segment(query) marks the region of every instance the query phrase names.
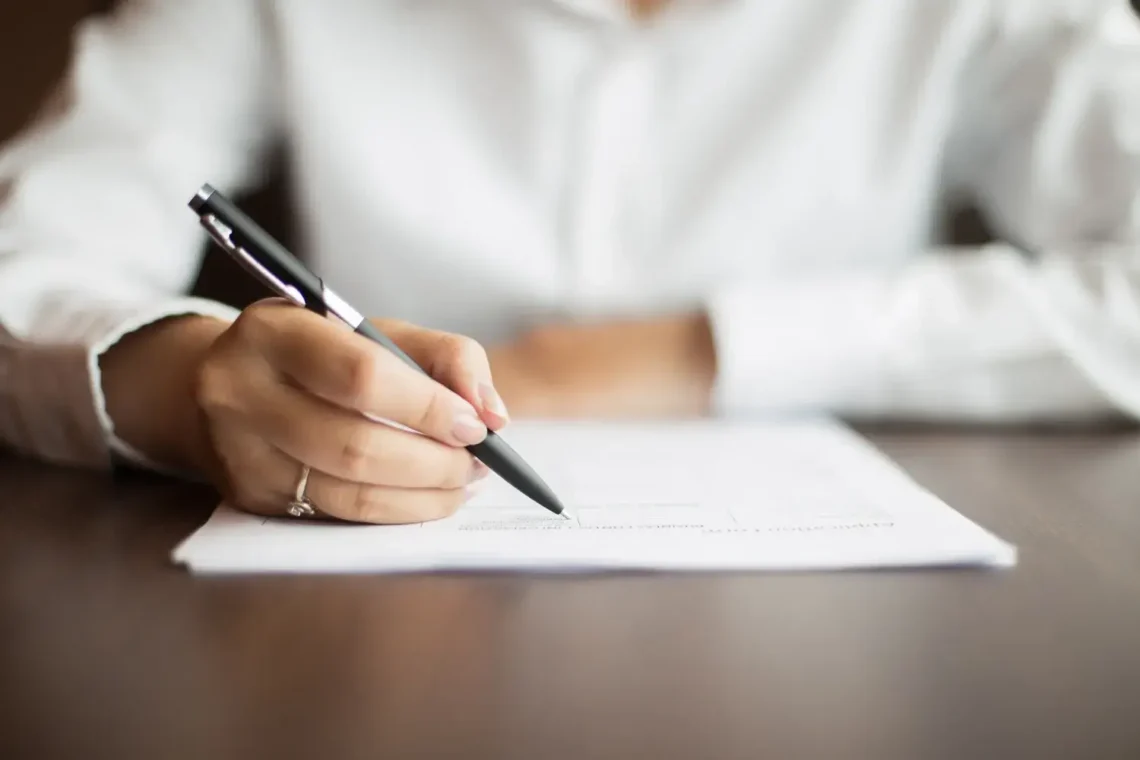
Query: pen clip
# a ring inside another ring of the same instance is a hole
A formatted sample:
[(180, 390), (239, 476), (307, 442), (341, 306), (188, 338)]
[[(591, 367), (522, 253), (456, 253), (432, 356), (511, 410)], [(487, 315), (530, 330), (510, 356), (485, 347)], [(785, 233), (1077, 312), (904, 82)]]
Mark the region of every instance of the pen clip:
[(256, 260), (246, 249), (234, 244), (231, 237), (233, 230), (219, 220), (211, 213), (199, 217), (200, 221), (215, 242), (251, 274), (271, 289), (298, 306), (305, 307), (306, 303), (301, 293), (295, 286), (285, 283)]

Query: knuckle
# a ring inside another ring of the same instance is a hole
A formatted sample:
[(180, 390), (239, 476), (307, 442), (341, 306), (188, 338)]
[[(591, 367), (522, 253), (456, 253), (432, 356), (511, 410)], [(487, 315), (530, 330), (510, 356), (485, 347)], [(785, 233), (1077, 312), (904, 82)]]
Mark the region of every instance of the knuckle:
[(387, 515), (389, 509), (379, 489), (358, 484), (351, 487), (352, 493), (348, 508), (350, 514), (357, 520), (363, 522), (387, 522)]
[(444, 449), (445, 456), (432, 467), (431, 482), (432, 487), (444, 489), (458, 489), (467, 485), (474, 470), (474, 458), (464, 450), (458, 449)]
[(344, 395), (354, 406), (358, 406), (371, 396), (377, 386), (377, 381), (382, 370), (380, 358), (370, 351), (359, 351), (351, 354), (345, 359), (343, 370), (340, 374), (344, 385), (343, 390)]
[(361, 423), (351, 427), (341, 443), (337, 458), (338, 467), (342, 476), (351, 481), (368, 481), (378, 463), (378, 434), (368, 423)]
[(445, 391), (432, 389), (426, 396), (425, 400), (422, 404), (418, 416), (418, 426), (421, 432), (437, 432), (444, 433), (448, 432), (454, 413), (449, 397)]
[(272, 332), (272, 310), (265, 302), (259, 302), (248, 307), (239, 314), (230, 328), (241, 340), (256, 344), (264, 340)]
[(474, 339), (459, 334), (450, 334), (444, 340), (444, 348), (447, 358), (461, 364), (467, 364), (484, 361), (486, 357), (486, 353), (482, 345)]
[(204, 411), (211, 412), (227, 409), (232, 409), (236, 404), (236, 396), (233, 377), (224, 363), (213, 359), (207, 359), (198, 368), (194, 385), (194, 392), (197, 403)]

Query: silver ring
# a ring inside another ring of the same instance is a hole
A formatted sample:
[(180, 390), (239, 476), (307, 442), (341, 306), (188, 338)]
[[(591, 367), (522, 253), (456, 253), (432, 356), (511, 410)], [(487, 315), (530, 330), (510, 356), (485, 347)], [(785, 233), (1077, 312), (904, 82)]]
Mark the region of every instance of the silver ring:
[(293, 500), (289, 502), (287, 512), (290, 516), (299, 518), (304, 517), (312, 517), (316, 515), (316, 509), (310, 500), (306, 497), (305, 493), (310, 473), (310, 467), (306, 465), (302, 469), (301, 475), (296, 486)]

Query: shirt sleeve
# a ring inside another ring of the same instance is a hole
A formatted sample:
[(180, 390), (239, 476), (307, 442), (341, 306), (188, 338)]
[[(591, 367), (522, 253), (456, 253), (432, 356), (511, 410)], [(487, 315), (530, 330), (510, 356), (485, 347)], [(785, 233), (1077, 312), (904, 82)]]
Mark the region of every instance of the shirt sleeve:
[(232, 192), (250, 186), (275, 130), (276, 98), (262, 5), (254, 0), (128, 0), (111, 15), (90, 18), (77, 28), (69, 71), (45, 110), (32, 124), (0, 150), (0, 445), (56, 462), (107, 467), (115, 452), (145, 466), (152, 464), (117, 438), (103, 404), (98, 357), (124, 334), (163, 317), (194, 312), (232, 320), (235, 311), (221, 304), (182, 296), (194, 279), (205, 237), (186, 204), (205, 181)]
[(991, 33), (965, 74), (959, 121), (947, 150), (948, 180), (974, 198), (1004, 242), (965, 250), (927, 250), (898, 269), (773, 282), (735, 284), (711, 295), (708, 306), (719, 363), (714, 403), (720, 412), (799, 409), (860, 417), (992, 421), (1057, 421), (1126, 416), (1140, 419), (1140, 38), (1135, 17), (1124, 0), (1073, 2), (1016, 0), (996, 4)]

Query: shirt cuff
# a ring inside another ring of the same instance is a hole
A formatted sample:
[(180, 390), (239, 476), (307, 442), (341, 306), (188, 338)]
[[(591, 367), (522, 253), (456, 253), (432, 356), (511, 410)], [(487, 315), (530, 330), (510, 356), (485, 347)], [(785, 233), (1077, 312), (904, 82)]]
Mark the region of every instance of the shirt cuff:
[(113, 422), (108, 412), (102, 386), (100, 357), (125, 336), (148, 325), (169, 317), (193, 315), (213, 317), (229, 322), (237, 318), (238, 310), (219, 302), (198, 298), (180, 298), (140, 308), (110, 309), (91, 322), (92, 327), (86, 335), (84, 343), (89, 347), (87, 353), (87, 375), (89, 379), (90, 396), (106, 445), (113, 456), (137, 467), (180, 476), (186, 475), (176, 472), (150, 459), (115, 434)]
[(717, 357), (717, 375), (714, 385), (712, 403), (715, 414), (735, 414), (743, 412), (832, 414), (849, 411), (863, 411), (882, 405), (874, 394), (881, 387), (889, 348), (889, 279), (880, 274), (851, 274), (838, 277), (752, 282), (722, 288), (705, 301)]

